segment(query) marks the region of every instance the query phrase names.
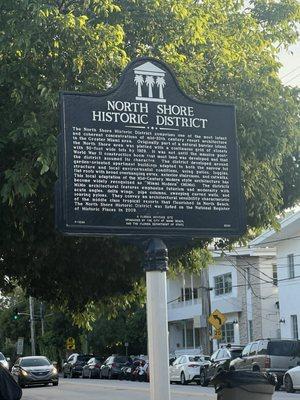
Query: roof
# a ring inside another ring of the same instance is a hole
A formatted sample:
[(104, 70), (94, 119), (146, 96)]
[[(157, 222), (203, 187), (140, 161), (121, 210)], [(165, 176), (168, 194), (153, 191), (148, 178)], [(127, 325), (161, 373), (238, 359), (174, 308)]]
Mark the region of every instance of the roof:
[(266, 231), (255, 239), (250, 242), (249, 245), (251, 247), (270, 247), (274, 246), (279, 242), (293, 239), (298, 238), (300, 239), (300, 211), (292, 214), (285, 218), (280, 222), (280, 228), (277, 232), (274, 228)]
[(135, 68), (134, 67), (134, 71), (146, 73), (154, 73), (165, 74), (165, 71), (161, 69), (152, 63), (151, 62), (147, 62), (143, 64)]

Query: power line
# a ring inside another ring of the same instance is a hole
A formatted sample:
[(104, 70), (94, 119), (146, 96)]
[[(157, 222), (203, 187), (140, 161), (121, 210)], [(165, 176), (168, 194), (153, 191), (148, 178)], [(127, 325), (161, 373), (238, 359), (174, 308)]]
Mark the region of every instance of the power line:
[(298, 69), (300, 68), (300, 66), (298, 66), (286, 74), (281, 77), (281, 81), (282, 80), (286, 77), (293, 73), (294, 72)]
[[(300, 238), (300, 235), (296, 235), (296, 236), (289, 237), (276, 240), (269, 241), (262, 243), (265, 244), (276, 243), (288, 240)], [(253, 248), (257, 246), (253, 245), (250, 248), (252, 247)]]
[(292, 78), (288, 80), (288, 81), (284, 83), (284, 85), (288, 85), (287, 84), (295, 79), (300, 76), (300, 74), (295, 75), (293, 78)]

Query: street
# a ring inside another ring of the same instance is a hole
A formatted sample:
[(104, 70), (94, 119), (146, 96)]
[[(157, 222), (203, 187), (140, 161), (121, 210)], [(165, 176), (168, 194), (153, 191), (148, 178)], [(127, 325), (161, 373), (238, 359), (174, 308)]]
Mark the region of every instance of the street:
[[(79, 379), (61, 379), (58, 387), (53, 387), (50, 385), (46, 387), (36, 387), (23, 389), (23, 395), (22, 400), (111, 400), (147, 400), (150, 398), (149, 391), (149, 384), (145, 383), (122, 381), (85, 380)], [(214, 388), (205, 388), (194, 385), (181, 386), (177, 385), (171, 385), (171, 399), (174, 400), (196, 399), (201, 400), (216, 400), (217, 396), (214, 393)], [(283, 391), (274, 393), (273, 400), (280, 400), (299, 399), (299, 392), (295, 394), (290, 394)]]

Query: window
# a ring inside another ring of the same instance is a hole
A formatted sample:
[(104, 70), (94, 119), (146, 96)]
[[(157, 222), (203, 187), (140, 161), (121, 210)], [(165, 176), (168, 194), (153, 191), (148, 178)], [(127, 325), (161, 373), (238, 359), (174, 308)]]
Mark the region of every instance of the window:
[(295, 277), (295, 273), (294, 258), (294, 254), (289, 254), (288, 257), (288, 270), (289, 278), (292, 279)]
[(273, 284), (274, 286), (278, 286), (278, 275), (277, 266), (276, 264), (272, 264), (272, 272)]
[(215, 296), (220, 295), (233, 292), (232, 291), (232, 277), (231, 273), (226, 274), (214, 277), (215, 289)]
[(234, 341), (234, 324), (232, 323), (226, 323), (226, 324), (222, 326), (222, 341), (228, 343), (233, 343)]
[(249, 341), (252, 341), (253, 339), (253, 321), (251, 320), (248, 321), (249, 335)]
[(247, 267), (246, 270), (246, 280), (247, 288), (250, 289), (251, 287), (251, 280), (250, 271), (250, 267)]
[(292, 334), (293, 339), (298, 339), (298, 324), (297, 315), (291, 315)]
[(258, 348), (258, 342), (254, 342), (251, 347), (249, 354), (249, 356), (253, 356), (257, 354), (256, 353)]
[[(192, 291), (192, 288), (184, 288), (186, 289), (181, 288), (181, 299), (183, 302), (185, 298), (186, 301), (191, 300), (193, 299), (191, 298), (197, 299), (198, 297), (198, 291), (195, 287)], [(193, 297), (192, 295), (193, 292)]]
[(262, 355), (266, 355), (267, 353), (268, 345), (268, 341), (260, 341), (258, 346), (258, 350), (257, 354)]
[(244, 349), (242, 353), (243, 358), (244, 357), (249, 355), (250, 350), (252, 343), (251, 343), (247, 345)]

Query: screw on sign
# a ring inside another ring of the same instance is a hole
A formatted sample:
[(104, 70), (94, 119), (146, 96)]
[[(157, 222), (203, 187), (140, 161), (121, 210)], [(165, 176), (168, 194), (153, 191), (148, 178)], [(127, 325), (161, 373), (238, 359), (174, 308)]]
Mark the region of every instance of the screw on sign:
[(227, 317), (218, 310), (216, 309), (210, 316), (208, 319), (208, 321), (216, 330), (220, 330), (221, 326), (226, 322), (227, 318)]
[(74, 350), (75, 348), (75, 339), (71, 337), (69, 337), (66, 342), (66, 348), (69, 350)]

